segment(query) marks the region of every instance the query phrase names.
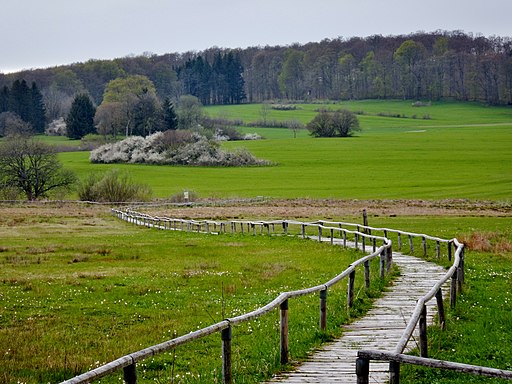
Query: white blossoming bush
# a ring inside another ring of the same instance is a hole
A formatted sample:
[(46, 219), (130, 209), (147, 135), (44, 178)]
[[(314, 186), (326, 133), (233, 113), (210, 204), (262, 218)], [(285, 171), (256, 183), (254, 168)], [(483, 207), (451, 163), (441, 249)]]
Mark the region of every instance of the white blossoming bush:
[(90, 157), (90, 161), (96, 163), (136, 163), (211, 166), (236, 166), (269, 165), (269, 162), (255, 158), (250, 152), (245, 149), (228, 152), (221, 149), (218, 142), (197, 134), (192, 134), (179, 139), (174, 132), (171, 136), (163, 132), (158, 132), (145, 138), (137, 136), (130, 137), (119, 142), (104, 145), (92, 151)]
[(256, 133), (247, 133), (241, 138), (244, 140), (261, 140), (262, 138), (263, 137)]

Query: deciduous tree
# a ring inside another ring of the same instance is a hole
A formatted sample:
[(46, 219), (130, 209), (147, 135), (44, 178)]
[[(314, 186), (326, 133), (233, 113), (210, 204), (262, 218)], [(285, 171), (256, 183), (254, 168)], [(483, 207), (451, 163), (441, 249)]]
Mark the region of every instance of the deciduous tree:
[(308, 123), (307, 127), (313, 136), (318, 137), (347, 137), (352, 135), (355, 131), (359, 130), (359, 122), (356, 115), (352, 112), (347, 110), (339, 110), (334, 112), (326, 111), (322, 111), (315, 116), (312, 121)]
[(60, 190), (69, 190), (75, 182), (76, 178), (74, 174), (62, 168), (62, 164), (58, 161), (54, 149), (50, 146), (30, 138), (18, 136), (14, 136), (5, 141), (0, 144), (0, 184), (2, 187), (15, 189), (24, 194), (28, 200), (35, 200), (47, 196), (53, 192)]

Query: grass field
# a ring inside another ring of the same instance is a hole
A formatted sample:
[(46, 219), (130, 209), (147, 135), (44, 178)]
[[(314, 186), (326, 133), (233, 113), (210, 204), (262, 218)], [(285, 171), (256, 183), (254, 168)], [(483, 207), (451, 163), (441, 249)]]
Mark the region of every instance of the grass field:
[[(0, 206), (0, 383), (30, 383), (57, 382), (120, 356), (261, 305), (281, 291), (325, 281), (358, 255), (303, 240), (228, 235), (219, 237), (141, 229), (112, 218), (105, 207), (29, 206)], [(358, 111), (363, 131), (349, 139), (314, 139), (302, 130), (294, 140), (291, 130), (242, 127), (243, 132), (259, 132), (266, 140), (223, 144), (228, 148), (244, 146), (259, 157), (274, 161), (274, 167), (224, 168), (89, 164), (87, 152), (60, 153), (60, 159), (81, 178), (113, 168), (125, 169), (134, 179), (151, 185), (157, 197), (165, 198), (184, 190), (194, 191), (201, 197), (243, 197), (369, 199), (422, 199), (437, 200), (457, 198), (511, 202), (512, 184), (512, 108), (446, 102), (418, 108), (405, 101), (367, 101), (328, 105), (334, 109), (340, 106)], [(466, 254), (467, 282), (456, 310), (449, 313), (447, 332), (429, 331), (431, 357), (511, 369), (512, 257), (512, 224), (509, 215), (482, 217), (477, 211), (467, 216), (372, 216), (369, 224), (462, 239), (470, 246)], [(220, 381), (220, 342), (217, 334), (203, 341), (140, 364), (140, 382), (213, 383)], [(278, 317), (274, 314), (234, 330), (235, 382), (256, 383), (278, 368)], [(349, 314), (345, 309), (345, 285), (328, 297), (332, 306), (337, 309), (329, 313), (329, 335), (317, 333), (318, 313), (317, 296), (291, 304), (291, 357), (298, 360), (322, 340), (339, 334), (339, 325), (369, 307), (358, 280), (358, 297), (356, 309)], [(472, 382), (466, 377), (405, 368), (403, 383), (461, 383)], [(205, 108), (210, 115), (250, 121), (261, 119), (260, 105)], [(270, 111), (270, 119), (309, 121), (321, 105), (301, 105), (297, 111)], [(329, 216), (333, 220), (356, 221), (360, 218)], [(120, 382), (120, 376), (102, 382)], [(368, 295), (377, 296), (378, 285)], [(66, 147), (66, 138), (55, 143)]]
[[(280, 292), (323, 282), (357, 257), (355, 253), (304, 240), (235, 235), (211, 236), (190, 233), (166, 232), (136, 227), (112, 218), (104, 208), (93, 208), (50, 205), (46, 207), (4, 207), (0, 209), (3, 220), (0, 224), (0, 295), (2, 302), (0, 321), (0, 383), (18, 382), (29, 383), (56, 382), (131, 352), (257, 307), (267, 302)], [(509, 278), (512, 273), (512, 228), (508, 217), (379, 217), (370, 217), (372, 226), (385, 226), (462, 239), (476, 249), (466, 252), (467, 284), (456, 311), (449, 314), (448, 330), (442, 334), (431, 333), (431, 355), (470, 363), (485, 363), (485, 356), (493, 356), (492, 366), (507, 368), (510, 345), (507, 341), (511, 331), (509, 317), (512, 312), (512, 292)], [(217, 334), (202, 341), (146, 361), (139, 366), (141, 382), (210, 383), (220, 381), (220, 342)], [(345, 283), (329, 293), (329, 335), (318, 333), (318, 300), (316, 296), (293, 301), (290, 305), (291, 327), (290, 335), (292, 359), (298, 360), (322, 340), (340, 333), (339, 325), (369, 306), (360, 279), (357, 284), (357, 307), (349, 314), (345, 309)], [(249, 383), (258, 382), (278, 368), (278, 314), (271, 314), (234, 330), (234, 357), (236, 382)], [(425, 383), (438, 374), (421, 371), (404, 371), (412, 384), (423, 378)], [(336, 219), (355, 221), (355, 217), (332, 217)], [(117, 377), (100, 382), (119, 382)], [(172, 217), (172, 209), (165, 213)], [(377, 287), (369, 295), (375, 296)]]
[[(512, 109), (507, 107), (489, 107), (478, 104), (442, 103), (426, 107), (412, 107), (410, 102), (396, 101), (366, 101), (362, 102), (341, 103), (342, 107), (365, 112), (360, 116), (362, 132), (351, 138), (313, 139), (303, 129), (294, 140), (292, 130), (264, 128), (240, 128), (246, 132), (257, 132), (268, 139), (259, 141), (225, 143), (226, 148), (246, 147), (258, 157), (272, 161), (275, 166), (238, 168), (149, 166), (141, 165), (91, 165), (87, 153), (63, 153), (60, 157), (66, 166), (76, 171), (82, 178), (91, 173), (102, 172), (114, 167), (126, 170), (137, 180), (150, 184), (156, 197), (165, 198), (184, 190), (195, 191), (199, 197), (246, 197), (263, 196), (283, 198), (392, 199), (431, 199), (460, 198), (510, 201), (512, 186)], [(247, 121), (258, 119), (261, 105), (241, 105), (239, 106), (211, 107), (204, 109), (212, 116), (220, 116)], [(287, 120), (294, 118), (309, 121), (321, 105), (301, 105), (297, 111), (271, 111), (270, 118)], [(381, 117), (379, 113), (408, 115), (428, 113), (431, 119)], [(340, 104), (328, 106), (338, 108)]]
[[(0, 383), (36, 383), (57, 382), (124, 355), (257, 308), (274, 299), (280, 292), (317, 285), (335, 276), (362, 254), (306, 240), (280, 237), (229, 235), (218, 236), (153, 230), (137, 227), (114, 219), (103, 209), (50, 206), (46, 207), (0, 208), (3, 220), (0, 224), (0, 297), (2, 301), (0, 316)], [(290, 337), (291, 359), (298, 360), (322, 340), (340, 334), (339, 325), (369, 307), (369, 298), (379, 292), (378, 261), (373, 264), (373, 289), (367, 292), (362, 289), (361, 272), (356, 286), (357, 302), (353, 310), (346, 311), (346, 282), (330, 290), (329, 333), (321, 334), (318, 330), (318, 295), (290, 300)], [(141, 382), (214, 383), (220, 380), (220, 338), (217, 334), (144, 362), (140, 367)], [(266, 316), (234, 328), (234, 359), (237, 382), (254, 383), (268, 376), (279, 367), (279, 329), (277, 311)], [(119, 382), (116, 376), (100, 382)]]

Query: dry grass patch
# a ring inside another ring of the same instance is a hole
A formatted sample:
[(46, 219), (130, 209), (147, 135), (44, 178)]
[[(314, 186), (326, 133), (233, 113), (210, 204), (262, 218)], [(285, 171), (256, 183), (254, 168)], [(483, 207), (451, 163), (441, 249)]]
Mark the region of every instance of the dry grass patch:
[(512, 251), (512, 242), (506, 238), (504, 234), (499, 232), (482, 232), (473, 232), (468, 235), (462, 236), (461, 240), (465, 244), (467, 248), (473, 251), (480, 252), (484, 252), (501, 254)]

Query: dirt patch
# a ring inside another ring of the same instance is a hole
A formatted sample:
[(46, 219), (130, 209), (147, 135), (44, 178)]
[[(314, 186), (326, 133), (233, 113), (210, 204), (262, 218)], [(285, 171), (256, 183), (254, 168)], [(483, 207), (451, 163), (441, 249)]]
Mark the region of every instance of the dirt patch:
[[(225, 201), (203, 200), (188, 206), (162, 203), (149, 206), (133, 207), (133, 209), (154, 215), (190, 219), (210, 219), (214, 220), (235, 219), (305, 219), (309, 220), (320, 219), (328, 220), (353, 217), (360, 218), (364, 209), (369, 217), (380, 216), (512, 216), (512, 202), (478, 201), (461, 199), (441, 200), (432, 201), (428, 200), (346, 200), (324, 199), (262, 199), (260, 200), (247, 200)], [(40, 202), (39, 203), (11, 204), (0, 204), (0, 214), (6, 221), (2, 225), (13, 225), (32, 220), (40, 221), (50, 217), (54, 220), (58, 217), (79, 217), (94, 225), (99, 224), (93, 221), (102, 216), (107, 215), (112, 207), (105, 205), (90, 205), (79, 203), (62, 203)]]
[(202, 205), (194, 205), (185, 207), (167, 206), (145, 208), (141, 210), (151, 214), (178, 218), (197, 219), (210, 219), (214, 220), (225, 219), (298, 219), (304, 218), (311, 219), (330, 219), (353, 216), (360, 217), (365, 209), (369, 216), (503, 216), (512, 216), (512, 203), (506, 203), (490, 201), (452, 200), (431, 201), (425, 200), (330, 200), (296, 199), (294, 200), (270, 200), (246, 203), (240, 202), (223, 204), (203, 202)]

